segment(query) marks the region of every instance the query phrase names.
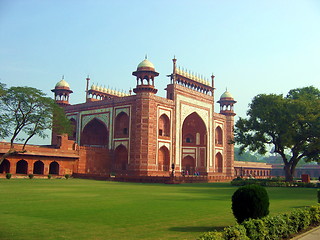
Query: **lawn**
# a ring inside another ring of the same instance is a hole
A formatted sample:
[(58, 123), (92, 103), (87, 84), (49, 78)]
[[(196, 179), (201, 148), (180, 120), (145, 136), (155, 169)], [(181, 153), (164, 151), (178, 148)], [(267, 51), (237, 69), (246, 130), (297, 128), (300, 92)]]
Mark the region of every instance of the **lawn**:
[[(196, 239), (202, 232), (222, 228), (236, 223), (231, 211), (231, 197), (236, 188), (227, 183), (191, 184), (172, 185), (156, 184), (123, 183), (76, 179), (0, 179), (1, 198), (0, 223), (0, 239), (44, 239), (48, 240), (69, 239), (165, 239)], [(298, 188), (267, 188), (270, 199), (270, 214), (274, 215), (281, 212), (287, 212), (295, 208), (317, 204), (316, 189)]]

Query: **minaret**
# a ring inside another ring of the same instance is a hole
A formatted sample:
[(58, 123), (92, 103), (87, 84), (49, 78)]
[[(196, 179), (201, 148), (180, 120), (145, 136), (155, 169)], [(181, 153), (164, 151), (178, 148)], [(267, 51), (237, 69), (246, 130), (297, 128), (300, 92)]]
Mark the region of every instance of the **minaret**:
[(154, 78), (160, 74), (155, 71), (154, 65), (149, 60), (145, 59), (138, 65), (136, 72), (135, 70), (132, 75), (136, 76), (137, 85), (133, 90), (136, 94), (132, 112), (132, 126), (136, 126), (131, 130), (130, 157), (130, 162), (129, 168), (137, 175), (150, 175), (157, 167), (156, 163), (157, 151), (155, 151), (155, 147), (157, 144), (157, 123), (157, 105), (155, 99), (157, 90), (154, 86)]
[(236, 102), (231, 94), (226, 90), (221, 96), (219, 101), (220, 105), (220, 114), (222, 114), (226, 116), (225, 136), (226, 136), (225, 141), (226, 141), (224, 145), (226, 157), (225, 159), (225, 163), (227, 176), (232, 177), (234, 177), (234, 145), (229, 143), (234, 139), (234, 131), (233, 133), (234, 125), (234, 116), (236, 115), (234, 111), (234, 105)]
[[(64, 107), (65, 107), (71, 104), (69, 102), (69, 97), (70, 93), (74, 93), (73, 92), (70, 88), (69, 84), (64, 80), (64, 76), (62, 76), (62, 80), (61, 80), (56, 84), (55, 88), (50, 91), (54, 92), (54, 97), (55, 101), (59, 106)], [(53, 145), (57, 145), (58, 143), (57, 133), (52, 130), (51, 140), (51, 144)], [(52, 117), (55, 118), (55, 116)]]
[(62, 105), (60, 106), (65, 106), (70, 105), (69, 101), (69, 97), (70, 93), (74, 93), (73, 92), (70, 88), (69, 84), (64, 80), (64, 75), (61, 80), (56, 84), (55, 88), (50, 91), (54, 92), (54, 98), (57, 104)]
[(137, 85), (136, 86), (133, 90), (134, 93), (144, 92), (157, 93), (157, 90), (154, 85), (154, 78), (158, 76), (160, 74), (159, 73), (155, 71), (155, 68), (153, 64), (146, 58), (137, 66), (137, 70), (132, 73), (132, 75), (136, 76)]

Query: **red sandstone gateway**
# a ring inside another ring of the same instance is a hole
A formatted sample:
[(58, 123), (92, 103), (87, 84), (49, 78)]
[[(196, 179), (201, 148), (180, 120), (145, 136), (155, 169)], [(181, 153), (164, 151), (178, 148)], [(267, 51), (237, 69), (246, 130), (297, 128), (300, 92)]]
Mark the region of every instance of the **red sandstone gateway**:
[[(234, 118), (235, 114), (233, 107), (236, 102), (227, 90), (218, 101), (220, 105), (220, 113), (214, 113), (214, 75), (210, 80), (178, 67), (173, 58), (173, 71), (170, 75), (170, 82), (166, 87), (167, 98), (156, 96), (155, 79), (159, 74), (150, 60), (144, 59), (132, 74), (136, 77), (136, 88), (126, 93), (89, 84), (91, 79), (87, 77), (86, 102), (81, 104), (69, 105), (69, 96), (72, 92), (68, 83), (63, 79), (57, 83), (53, 91), (56, 102), (63, 107), (74, 128), (73, 134), (69, 136), (57, 136), (52, 132), (52, 146), (48, 147), (34, 146), (27, 146), (27, 152), (12, 157), (1, 164), (1, 171), (22, 174), (55, 174), (59, 175), (70, 174), (78, 174), (90, 176), (107, 176), (112, 175), (133, 177), (138, 176), (162, 176), (169, 177), (172, 172), (172, 163), (175, 176), (191, 176), (196, 175), (211, 181), (231, 179), (235, 176), (234, 155), (234, 146), (228, 143), (233, 137)], [(1, 153), (7, 152), (8, 146), (2, 142), (1, 147)], [(270, 176), (270, 168), (264, 167), (263, 176)]]

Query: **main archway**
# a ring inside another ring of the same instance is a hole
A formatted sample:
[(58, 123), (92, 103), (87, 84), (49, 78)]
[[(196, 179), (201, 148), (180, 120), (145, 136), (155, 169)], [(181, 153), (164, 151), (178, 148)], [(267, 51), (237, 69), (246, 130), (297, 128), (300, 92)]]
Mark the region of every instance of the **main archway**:
[(99, 120), (95, 118), (89, 122), (85, 127), (82, 132), (80, 144), (82, 145), (93, 146), (100, 146), (107, 147), (108, 145), (108, 139), (109, 133), (104, 123)]
[[(193, 153), (188, 156), (193, 156), (192, 159), (194, 159), (192, 165), (188, 164), (194, 169), (191, 171), (207, 172), (205, 167), (207, 162), (207, 129), (205, 124), (201, 117), (195, 112), (187, 116), (184, 121), (182, 127), (182, 153), (181, 151), (182, 156), (186, 156), (186, 154)], [(182, 160), (187, 161), (186, 158)], [(182, 169), (184, 168), (182, 163)], [(191, 161), (189, 157), (189, 161)]]

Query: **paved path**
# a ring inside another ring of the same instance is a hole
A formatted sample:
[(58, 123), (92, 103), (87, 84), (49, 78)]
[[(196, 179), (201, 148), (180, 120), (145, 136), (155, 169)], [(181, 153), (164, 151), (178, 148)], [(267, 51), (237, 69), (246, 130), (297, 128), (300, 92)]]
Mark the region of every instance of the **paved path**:
[(291, 239), (292, 240), (320, 240), (320, 226), (317, 227), (309, 231), (298, 236)]

